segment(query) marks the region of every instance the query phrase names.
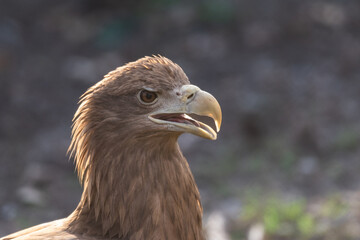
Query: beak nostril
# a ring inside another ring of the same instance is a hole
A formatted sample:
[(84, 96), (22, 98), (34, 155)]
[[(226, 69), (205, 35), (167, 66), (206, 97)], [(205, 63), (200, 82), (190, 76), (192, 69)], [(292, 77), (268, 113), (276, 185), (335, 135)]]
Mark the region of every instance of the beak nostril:
[(192, 101), (192, 100), (196, 98), (198, 92), (201, 91), (197, 86), (193, 85), (183, 85), (179, 90), (179, 91), (181, 94), (181, 101), (185, 102), (183, 103), (188, 103)]

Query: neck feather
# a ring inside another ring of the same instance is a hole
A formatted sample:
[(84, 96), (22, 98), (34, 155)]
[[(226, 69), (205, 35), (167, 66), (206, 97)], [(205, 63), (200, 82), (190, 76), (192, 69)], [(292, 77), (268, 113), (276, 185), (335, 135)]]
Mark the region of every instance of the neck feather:
[(129, 140), (118, 143), (121, 148), (117, 147), (110, 151), (98, 146), (95, 154), (87, 151), (88, 156), (83, 156), (88, 164), (82, 173), (84, 188), (80, 203), (76, 209), (69, 217), (69, 231), (78, 234), (105, 236), (111, 238), (129, 239), (133, 240), (142, 239), (165, 239), (182, 240), (203, 239), (202, 226), (202, 210), (199, 193), (197, 187), (186, 160), (183, 156), (177, 143), (177, 137), (145, 141)]

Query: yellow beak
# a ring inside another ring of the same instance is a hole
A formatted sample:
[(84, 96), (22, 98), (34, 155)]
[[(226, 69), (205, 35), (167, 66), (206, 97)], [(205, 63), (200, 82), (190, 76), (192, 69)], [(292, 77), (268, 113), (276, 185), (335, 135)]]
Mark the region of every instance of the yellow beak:
[[(202, 137), (213, 140), (217, 139), (217, 134), (220, 130), (222, 118), (222, 114), (220, 106), (216, 99), (210, 94), (193, 85), (183, 85), (176, 93), (175, 101), (168, 102), (164, 108), (149, 116), (149, 119), (158, 124), (166, 124), (173, 127), (175, 131), (187, 132)], [(212, 118), (215, 124), (216, 132), (208, 125), (189, 116), (188, 114), (195, 114), (201, 116), (206, 116)]]

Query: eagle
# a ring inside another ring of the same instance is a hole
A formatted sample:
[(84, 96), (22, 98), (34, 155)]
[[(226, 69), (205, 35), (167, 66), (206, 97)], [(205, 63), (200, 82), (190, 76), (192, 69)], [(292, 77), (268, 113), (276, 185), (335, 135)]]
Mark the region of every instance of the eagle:
[[(79, 106), (73, 118), (72, 137), (69, 152), (74, 160), (79, 179), (83, 187), (83, 192), (78, 206), (68, 217), (28, 228), (4, 237), (0, 240), (41, 240), (45, 239), (68, 240), (73, 239), (88, 240), (92, 239), (151, 240), (203, 240), (205, 236), (202, 226), (202, 207), (198, 189), (188, 164), (178, 145), (178, 137), (183, 133), (190, 133), (208, 139), (215, 140), (221, 125), (222, 115), (219, 103), (212, 95), (191, 84), (181, 67), (165, 57), (159, 55), (144, 57), (133, 62), (128, 63), (110, 72), (100, 81), (91, 87), (80, 97)], [(198, 115), (212, 119), (213, 124), (198, 120)]]

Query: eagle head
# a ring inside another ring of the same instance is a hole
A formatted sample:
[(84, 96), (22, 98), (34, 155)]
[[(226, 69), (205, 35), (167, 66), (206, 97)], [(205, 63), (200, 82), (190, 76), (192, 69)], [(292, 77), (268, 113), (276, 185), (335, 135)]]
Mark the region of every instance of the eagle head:
[[(181, 67), (165, 57), (159, 56), (145, 57), (120, 67), (106, 75), (103, 80), (88, 89), (81, 98), (79, 108), (74, 118), (73, 139), (93, 133), (93, 139), (99, 134), (114, 142), (122, 140), (117, 138), (148, 139), (153, 140), (157, 137), (178, 136), (182, 133), (191, 133), (201, 137), (214, 140), (220, 128), (222, 117), (221, 109), (216, 99), (210, 94), (191, 84)], [(215, 129), (204, 123), (195, 119), (195, 115), (211, 117), (214, 121)]]

